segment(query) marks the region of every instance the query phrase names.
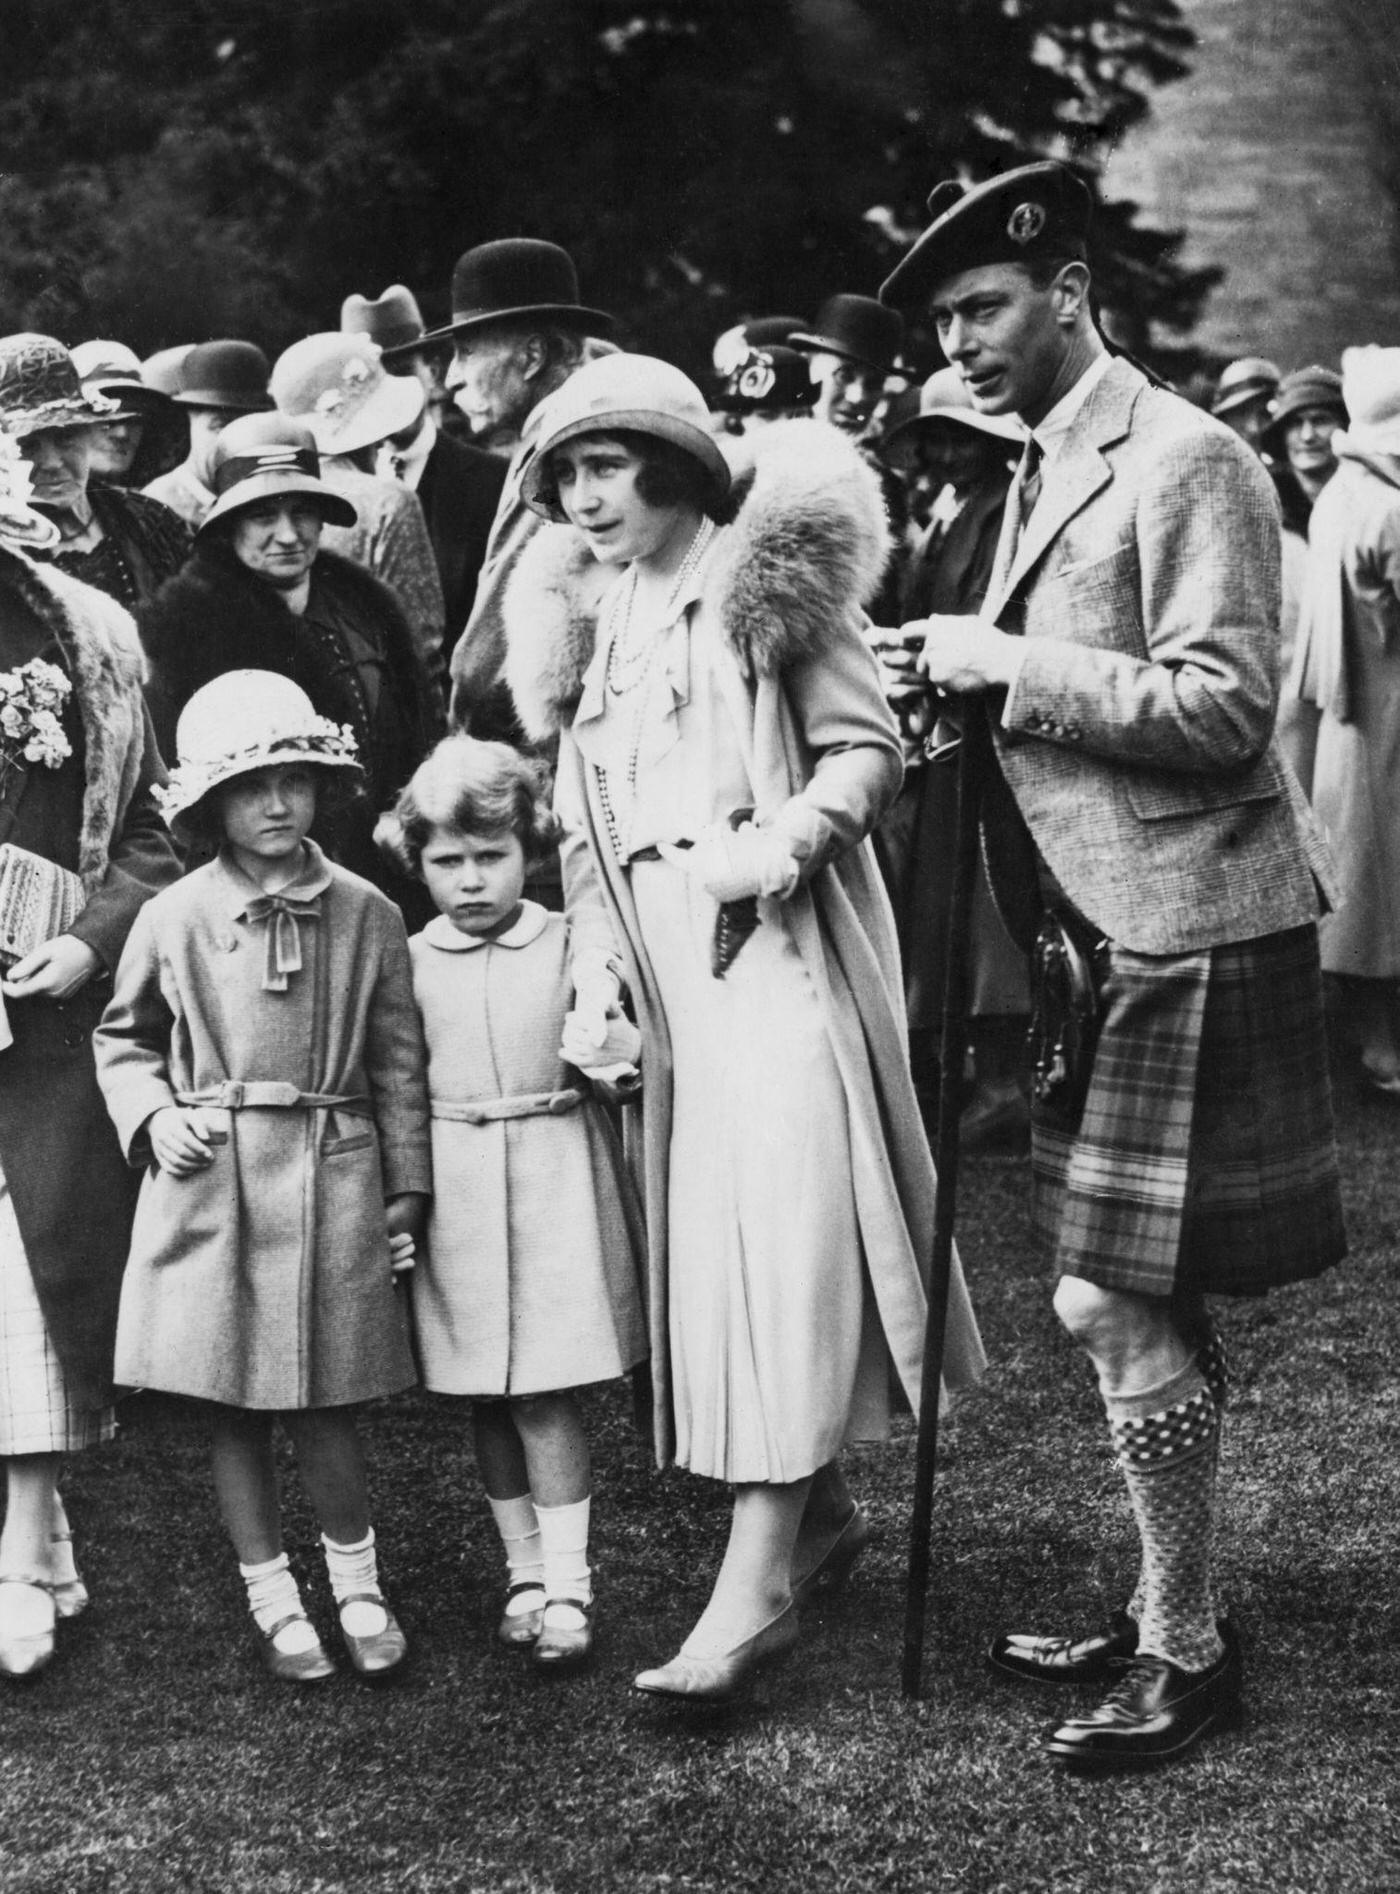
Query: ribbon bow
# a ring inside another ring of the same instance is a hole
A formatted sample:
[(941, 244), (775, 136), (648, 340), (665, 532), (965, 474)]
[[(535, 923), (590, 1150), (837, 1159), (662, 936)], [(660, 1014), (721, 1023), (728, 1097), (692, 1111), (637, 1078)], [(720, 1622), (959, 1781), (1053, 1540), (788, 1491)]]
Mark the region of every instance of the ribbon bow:
[(320, 905), (319, 897), (297, 900), (277, 893), (250, 900), (244, 912), (249, 923), (267, 923), (265, 958), (262, 986), (265, 991), (287, 992), (290, 975), (301, 971), (303, 963), (298, 917), (318, 918)]

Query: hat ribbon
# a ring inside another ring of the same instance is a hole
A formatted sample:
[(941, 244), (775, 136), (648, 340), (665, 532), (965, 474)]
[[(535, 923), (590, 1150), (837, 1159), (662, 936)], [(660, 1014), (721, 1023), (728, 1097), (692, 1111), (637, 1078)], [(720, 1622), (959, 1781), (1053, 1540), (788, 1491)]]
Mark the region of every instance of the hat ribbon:
[(243, 912), (250, 923), (266, 923), (265, 957), (262, 987), (264, 991), (287, 992), (289, 984), (289, 975), (302, 971), (303, 961), (298, 917), (318, 919), (320, 911), (320, 896), (300, 900), (273, 893), (250, 901)]
[(269, 471), (297, 471), (314, 478), (319, 476), (319, 455), (314, 449), (272, 448), (254, 455), (230, 458), (216, 471), (215, 490), (219, 496), (241, 481)]

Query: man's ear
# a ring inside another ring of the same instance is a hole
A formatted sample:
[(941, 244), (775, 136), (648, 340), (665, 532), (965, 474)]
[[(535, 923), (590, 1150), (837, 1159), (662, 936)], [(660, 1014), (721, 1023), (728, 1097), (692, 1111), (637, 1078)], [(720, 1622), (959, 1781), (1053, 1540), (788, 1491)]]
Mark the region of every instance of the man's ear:
[(549, 361), (549, 349), (545, 338), (535, 333), (523, 335), (518, 346), (521, 373), (527, 381), (535, 379), (544, 371)]
[(1057, 322), (1072, 328), (1088, 305), (1091, 280), (1087, 265), (1077, 260), (1063, 266), (1056, 276), (1051, 288)]

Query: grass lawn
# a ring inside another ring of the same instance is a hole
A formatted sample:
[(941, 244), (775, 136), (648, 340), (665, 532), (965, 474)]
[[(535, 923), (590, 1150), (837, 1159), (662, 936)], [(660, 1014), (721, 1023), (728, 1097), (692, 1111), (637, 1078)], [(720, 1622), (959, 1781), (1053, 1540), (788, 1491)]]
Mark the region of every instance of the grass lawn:
[[(177, 1403), (133, 1401), (117, 1445), (74, 1462), (67, 1488), (94, 1602), (42, 1679), (0, 1691), (0, 1886), (6, 1894), (387, 1894), (387, 1890), (810, 1890), (1127, 1891), (1143, 1894), (1400, 1889), (1400, 1587), (1400, 1293), (1400, 1117), (1389, 1107), (1340, 1100), (1353, 1258), (1325, 1281), (1224, 1310), (1241, 1384), (1228, 1429), (1222, 1574), (1248, 1660), (1248, 1722), (1174, 1768), (1140, 1779), (1066, 1779), (1035, 1748), (1064, 1699), (992, 1681), (980, 1653), (996, 1629), (1091, 1627), (1132, 1584), (1132, 1533), (1088, 1371), (1054, 1326), (1047, 1286), (1025, 1256), (1026, 1165), (989, 1159), (967, 1165), (962, 1245), (994, 1365), (947, 1432), (939, 1490), (926, 1697), (909, 1704), (897, 1690), (912, 1432), (852, 1460), (878, 1532), (846, 1595), (806, 1617), (798, 1653), (743, 1707), (697, 1719), (631, 1693), (631, 1673), (672, 1653), (698, 1610), (721, 1545), (726, 1496), (682, 1475), (654, 1477), (620, 1389), (595, 1400), (595, 1548), (601, 1591), (598, 1663), (585, 1678), (548, 1682), (492, 1645), (500, 1559), (468, 1454), (464, 1408), (418, 1395), (376, 1410), (368, 1424), (384, 1568), (416, 1650), (406, 1677), (375, 1691), (349, 1676), (304, 1692), (265, 1680), (248, 1639), (240, 1584), (215, 1516), (201, 1443)], [(308, 1517), (292, 1497), (288, 1536), (325, 1629), (332, 1623)]]

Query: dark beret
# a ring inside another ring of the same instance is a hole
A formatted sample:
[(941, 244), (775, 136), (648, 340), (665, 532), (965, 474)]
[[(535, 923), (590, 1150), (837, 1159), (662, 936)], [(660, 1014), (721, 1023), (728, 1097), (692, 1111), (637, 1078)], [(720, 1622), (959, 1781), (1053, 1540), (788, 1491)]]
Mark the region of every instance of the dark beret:
[(1048, 161), (1021, 167), (970, 188), (951, 180), (937, 185), (927, 201), (932, 222), (882, 285), (879, 300), (898, 310), (922, 309), (941, 282), (964, 270), (995, 264), (1051, 258), (1086, 260), (1093, 205), (1089, 189), (1077, 173), (1063, 164)]

